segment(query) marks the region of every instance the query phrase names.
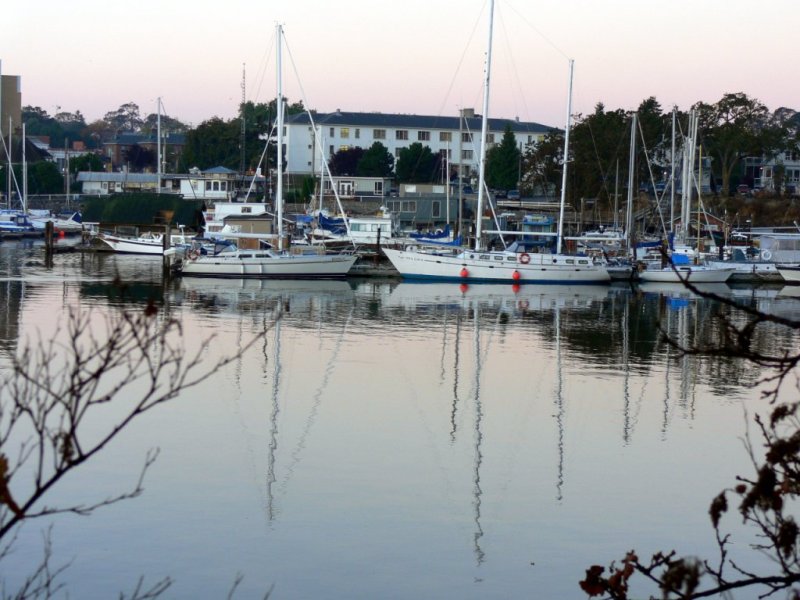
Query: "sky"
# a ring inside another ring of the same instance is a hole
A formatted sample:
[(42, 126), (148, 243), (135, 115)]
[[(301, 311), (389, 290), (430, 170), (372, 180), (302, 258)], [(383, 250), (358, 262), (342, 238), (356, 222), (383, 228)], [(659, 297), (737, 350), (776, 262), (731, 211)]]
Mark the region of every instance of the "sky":
[[(134, 3), (117, 0), (3, 0), (4, 33), (0, 37), (1, 73), (22, 76), (22, 105), (39, 106), (50, 114), (80, 111), (89, 123), (131, 101), (138, 105), (143, 116), (154, 113), (160, 96), (165, 114), (195, 126), (212, 117), (235, 118), (242, 95), (243, 70), (246, 74), (245, 99), (265, 103), (276, 96), (275, 23), (283, 24), (286, 41), (283, 59), (283, 95), (318, 111), (351, 111), (456, 116), (461, 108), (481, 109), (484, 59), (488, 42), (488, 0), (226, 0), (140, 0)], [(667, 110), (674, 105), (685, 110), (697, 101), (716, 102), (727, 92), (743, 92), (774, 110), (782, 106), (800, 110), (800, 75), (794, 68), (800, 18), (800, 0), (496, 0), (489, 115), (561, 127), (566, 120), (570, 58), (575, 61), (572, 114), (589, 114), (600, 101), (609, 109), (632, 110), (651, 95)]]

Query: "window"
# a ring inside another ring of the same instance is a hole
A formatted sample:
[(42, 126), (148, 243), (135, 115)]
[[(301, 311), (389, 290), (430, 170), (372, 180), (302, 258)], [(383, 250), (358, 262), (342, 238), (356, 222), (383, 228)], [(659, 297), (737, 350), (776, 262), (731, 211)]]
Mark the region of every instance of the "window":
[(252, 207), (248, 206), (243, 206), (241, 209), (241, 213), (244, 214), (248, 214), (252, 213)]
[(528, 135), (527, 138), (527, 142), (528, 144), (532, 143), (533, 139), (533, 137), (532, 135)]
[(345, 139), (349, 138), (350, 133), (349, 128), (343, 127), (341, 128), (340, 129), (340, 138)]
[(211, 191), (212, 189), (212, 182), (210, 181), (206, 181), (206, 183), (205, 187), (206, 191)]
[(357, 127), (354, 131), (354, 135), (355, 139), (360, 139), (360, 129), (358, 128)]
[(335, 129), (334, 127), (330, 127), (329, 133), (329, 137), (331, 137), (331, 138), (335, 137)]
[(335, 146), (331, 145), (329, 147), (329, 155), (331, 156), (335, 154), (334, 147)]
[(383, 194), (383, 181), (377, 181), (375, 182), (374, 183), (374, 191), (375, 195), (382, 196)]
[(437, 218), (441, 217), (441, 202), (439, 201), (433, 201), (432, 204), (432, 213), (431, 211), (432, 218)]
[(462, 157), (461, 155), (462, 160), (472, 160), (473, 158), (473, 151), (471, 150), (462, 150)]
[(408, 140), (408, 130), (396, 130), (396, 139), (399, 140)]
[(382, 140), (386, 139), (386, 130), (384, 129), (374, 129), (373, 132), (373, 139), (378, 140)]
[(452, 140), (452, 132), (439, 132), (439, 141), (442, 142), (451, 142)]
[(462, 133), (462, 142), (469, 143), (473, 142), (472, 141), (472, 134), (470, 133)]
[(487, 133), (487, 140), (486, 140), (488, 144), (493, 144), (495, 141), (495, 134), (491, 133)]
[(402, 147), (398, 147), (396, 148), (395, 149), (395, 157), (398, 158), (399, 158), (402, 151), (403, 150), (406, 148)]
[(428, 131), (418, 131), (418, 133), (417, 137), (418, 141), (430, 141), (430, 132)]
[(339, 147), (339, 151), (345, 151), (349, 150), (349, 146), (347, 145), (342, 145)]
[(404, 201), (402, 202), (401, 203), (401, 210), (404, 212), (413, 212), (415, 213), (417, 209), (416, 205), (416, 201)]

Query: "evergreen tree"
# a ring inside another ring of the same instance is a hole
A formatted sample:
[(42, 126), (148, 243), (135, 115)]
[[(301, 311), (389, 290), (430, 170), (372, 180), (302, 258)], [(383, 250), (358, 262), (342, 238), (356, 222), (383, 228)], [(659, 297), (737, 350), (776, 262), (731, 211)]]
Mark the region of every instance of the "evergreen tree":
[(494, 146), (488, 150), (486, 158), (486, 171), (485, 176), (487, 184), (490, 188), (507, 190), (517, 188), (520, 174), (520, 161), (521, 153), (517, 145), (511, 126), (507, 124), (500, 144)]
[(394, 167), (394, 158), (385, 146), (380, 142), (376, 141), (369, 149), (365, 151), (361, 159), (358, 163), (356, 170), (357, 176), (372, 177), (391, 177)]

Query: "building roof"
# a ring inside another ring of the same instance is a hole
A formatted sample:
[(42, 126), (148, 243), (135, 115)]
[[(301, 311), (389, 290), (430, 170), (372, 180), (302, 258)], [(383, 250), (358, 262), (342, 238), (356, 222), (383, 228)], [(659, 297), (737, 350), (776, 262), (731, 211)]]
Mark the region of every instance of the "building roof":
[[(344, 112), (338, 111), (333, 113), (319, 113), (314, 116), (314, 122), (318, 125), (352, 126), (419, 129), (430, 129), (459, 130), (459, 116), (436, 116), (358, 112)], [(524, 122), (514, 119), (488, 118), (489, 129), (493, 131), (503, 131), (508, 124), (514, 133), (521, 134), (544, 134), (556, 129), (552, 127), (533, 122)], [(309, 113), (305, 112), (288, 117), (287, 124), (310, 125)], [(466, 128), (472, 131), (481, 131), (481, 116), (465, 118)]]
[(237, 174), (237, 171), (227, 168), (223, 166), (216, 166), (211, 168), (203, 170), (202, 173), (207, 174), (224, 174), (233, 175)]
[(82, 172), (78, 173), (77, 182), (107, 182), (122, 183), (126, 182), (135, 183), (156, 183), (158, 176), (157, 174), (149, 173), (100, 172)]
[[(119, 132), (112, 141), (105, 143), (108, 144), (128, 145), (139, 144), (156, 144), (157, 136), (156, 132), (145, 134), (133, 132)], [(185, 134), (179, 133), (170, 133), (166, 134), (164, 140), (167, 145), (185, 145)]]

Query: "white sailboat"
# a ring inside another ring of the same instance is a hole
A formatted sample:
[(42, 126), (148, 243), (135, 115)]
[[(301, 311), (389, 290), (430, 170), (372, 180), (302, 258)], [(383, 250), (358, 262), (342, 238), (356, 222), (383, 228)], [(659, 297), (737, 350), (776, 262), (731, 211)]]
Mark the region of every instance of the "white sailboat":
[[(444, 281), (455, 280), (474, 282), (558, 283), (577, 284), (609, 282), (610, 278), (604, 264), (586, 256), (561, 255), (563, 212), (566, 191), (562, 185), (561, 213), (558, 232), (557, 253), (528, 252), (524, 243), (515, 242), (502, 251), (488, 250), (482, 247), (481, 232), (481, 220), (485, 190), (485, 171), (494, 5), (493, 0), (490, 4), (488, 46), (485, 73), (479, 168), (479, 185), (476, 218), (476, 238), (474, 250), (460, 249), (425, 248), (410, 246), (402, 250), (384, 248), (383, 251), (402, 277), (412, 279), (424, 279)], [(572, 66), (570, 61), (570, 97), (568, 102), (564, 170), (566, 183), (567, 154), (571, 116)]]
[(282, 93), (282, 66), (281, 61), (282, 27), (279, 23), (276, 27), (277, 47), (277, 102), (279, 108), (277, 112), (277, 165), (276, 206), (278, 228), (277, 249), (248, 250), (238, 249), (225, 251), (212, 255), (202, 254), (196, 251), (187, 252), (176, 262), (176, 269), (184, 276), (253, 278), (302, 279), (332, 279), (345, 277), (355, 262), (357, 256), (350, 254), (332, 254), (306, 253), (302, 247), (284, 249), (283, 218), (283, 155), (281, 149), (283, 145), (283, 120), (284, 101)]

